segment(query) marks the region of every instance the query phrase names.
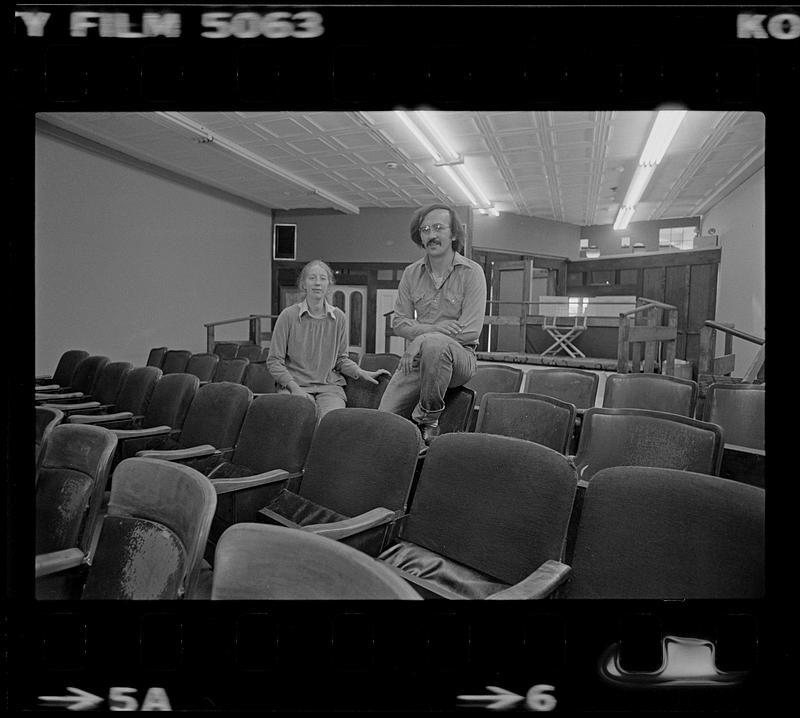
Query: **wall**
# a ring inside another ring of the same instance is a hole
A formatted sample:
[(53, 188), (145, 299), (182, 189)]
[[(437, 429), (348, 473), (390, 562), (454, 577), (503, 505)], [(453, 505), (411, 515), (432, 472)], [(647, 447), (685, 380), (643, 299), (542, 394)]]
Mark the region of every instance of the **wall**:
[[(51, 372), (64, 349), (77, 348), (142, 365), (151, 347), (161, 345), (205, 352), (205, 323), (268, 310), (270, 293), (271, 221), (269, 212), (215, 193), (173, 181), (134, 164), (124, 163), (38, 130), (36, 137), (35, 367), (38, 375)], [(247, 338), (247, 324), (229, 334), (226, 338)]]
[[(709, 229), (715, 228), (722, 250), (718, 284), (716, 317), (719, 322), (733, 322), (738, 329), (761, 337), (765, 337), (765, 171), (763, 168), (756, 173), (705, 213), (702, 224), (703, 234), (708, 234)], [(757, 346), (740, 339), (734, 339), (734, 350), (737, 356), (735, 375), (741, 376), (752, 361), (757, 351)]]
[[(276, 211), (273, 218), (276, 223), (297, 224), (296, 260), (305, 262), (317, 258), (330, 262), (413, 262), (422, 255), (422, 250), (410, 240), (409, 225), (415, 208), (362, 208), (358, 215), (319, 211)], [(458, 212), (461, 222), (466, 222), (466, 209)]]
[[(699, 226), (701, 221), (701, 217), (690, 217), (636, 222), (631, 222), (625, 230), (613, 230), (613, 224), (588, 226), (581, 228), (580, 238), (590, 239), (589, 245), (596, 245), (601, 257), (609, 255), (622, 254), (632, 254), (632, 248), (634, 244), (641, 243), (645, 245), (644, 251), (659, 251), (658, 240), (659, 229), (668, 227)], [(631, 248), (620, 248), (620, 241), (623, 236), (630, 237)]]
[(522, 216), (503, 212), (497, 218), (475, 212), (473, 218), (473, 246), (491, 250), (505, 250), (531, 254), (540, 254), (577, 259), (579, 254), (580, 226), (533, 217)]

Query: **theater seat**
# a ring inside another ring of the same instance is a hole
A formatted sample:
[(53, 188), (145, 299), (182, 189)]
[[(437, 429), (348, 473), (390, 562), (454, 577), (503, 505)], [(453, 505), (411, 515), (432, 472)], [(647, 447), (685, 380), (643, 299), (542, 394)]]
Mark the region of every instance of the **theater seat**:
[(188, 350), (182, 350), (170, 349), (165, 354), (161, 368), (164, 375), (175, 373), (185, 373), (189, 361), (192, 353)]
[(186, 366), (185, 373), (196, 375), (202, 384), (210, 382), (213, 378), (215, 372), (220, 358), (216, 354), (210, 353), (197, 353), (192, 354)]
[(241, 383), (243, 379), (245, 371), (250, 362), (245, 358), (241, 358), (221, 359), (218, 365), (213, 378), (212, 382), (226, 382)]
[(43, 448), (51, 432), (56, 426), (60, 424), (64, 417), (64, 412), (56, 408), (42, 407), (35, 407), (36, 423), (36, 464), (38, 472), (39, 460)]
[(477, 416), (481, 400), (484, 394), (489, 392), (498, 393), (508, 393), (519, 392), (524, 375), (521, 369), (500, 364), (482, 364), (477, 367), (476, 374), (467, 382), (465, 386), (475, 391), (474, 408), (468, 429), (473, 431), (477, 421)]
[(252, 392), (242, 385), (228, 382), (221, 382), (199, 386), (190, 405), (181, 429), (165, 435), (159, 440), (153, 439), (148, 449), (139, 451), (136, 455), (165, 460), (187, 463), (202, 472), (202, 465), (214, 466), (221, 460), (231, 455), (246, 413), (252, 399)]
[(53, 390), (37, 388), (35, 399), (37, 403), (51, 402), (57, 399), (81, 399), (86, 395), (91, 395), (100, 372), (110, 361), (108, 357), (100, 355), (92, 355), (81, 361), (76, 368), (70, 385)]
[(263, 361), (265, 360), (265, 355), (262, 347), (254, 344), (242, 344), (237, 347), (235, 358), (246, 358), (251, 363)]
[(372, 555), (379, 554), (392, 523), (404, 514), (409, 499), (419, 446), (419, 432), (412, 422), (397, 415), (372, 409), (346, 408), (331, 411), (323, 417), (314, 435), (299, 488), (295, 491), (285, 488), (265, 507), (258, 512), (258, 520), (295, 528), (302, 528), (343, 541)]
[(337, 599), (389, 599), (420, 600), (420, 596), (404, 581), (374, 559), (344, 544), (306, 531), (254, 523), (240, 523), (226, 530), (217, 546), (211, 596), (212, 600)]
[(79, 572), (85, 579), (79, 597), (83, 599), (179, 599), (193, 592), (217, 497), (208, 479), (190, 467), (147, 458), (132, 458), (120, 463), (114, 472), (110, 499), (93, 556), (88, 556), (80, 550), (63, 551), (46, 562), (37, 561), (37, 577), (65, 571)]
[(64, 412), (67, 416), (90, 409), (96, 409), (102, 406), (107, 406), (115, 404), (127, 376), (133, 368), (131, 362), (110, 362), (100, 369), (91, 394), (86, 394), (78, 399), (63, 399), (56, 397), (41, 404), (43, 406), (55, 406)]
[(577, 369), (565, 368), (549, 368), (545, 369), (533, 369), (526, 371), (522, 392), (551, 396), (574, 405), (579, 412), (594, 406), (599, 382), (599, 375), (595, 373)]
[[(100, 427), (61, 425), (52, 430), (43, 451), (36, 481), (36, 513), (35, 518), (37, 579), (39, 565), (55, 560), (55, 554), (69, 550), (88, 554), (98, 518), (111, 461), (117, 442), (113, 433)], [(76, 586), (65, 576), (46, 578), (42, 575), (41, 580), (37, 580), (36, 591), (37, 598), (70, 598)]]
[(347, 407), (376, 409), (379, 407), (381, 399), (391, 379), (391, 376), (383, 375), (377, 377), (377, 385), (363, 379), (357, 379), (347, 376), (345, 377), (346, 381), (345, 391)]
[(475, 403), (475, 391), (466, 386), (449, 388), (444, 396), (445, 408), (439, 418), (439, 426), (440, 434), (468, 431)]
[(758, 599), (764, 596), (765, 527), (764, 522), (765, 494), (761, 489), (713, 476), (668, 469), (637, 467), (613, 467), (597, 472), (587, 488), (578, 530), (570, 580), (559, 590), (559, 597), (571, 599)]
[(52, 376), (43, 375), (35, 377), (35, 381), (38, 391), (46, 387), (52, 390), (71, 385), (75, 370), (80, 363), (89, 356), (88, 352), (81, 350), (68, 350), (60, 357), (55, 370)]
[(265, 363), (256, 363), (250, 362), (247, 366), (242, 380), (242, 384), (247, 387), (255, 394), (276, 393), (277, 388), (274, 380)]
[(146, 363), (146, 366), (152, 366), (161, 369), (168, 347), (165, 346), (161, 347), (155, 347), (150, 350)]
[(247, 411), (233, 453), (206, 471), (218, 495), (218, 503), (209, 538), (209, 550), (205, 558), (211, 563), (214, 559), (213, 546), (226, 528), (237, 522), (256, 522), (258, 511), (276, 496), (284, 486), (292, 486), (299, 482), (316, 425), (316, 411), (314, 405), (304, 397), (287, 394), (270, 394), (254, 398)]
[(126, 417), (131, 417), (144, 414), (146, 410), (156, 384), (162, 376), (161, 370), (153, 366), (133, 368), (125, 377), (115, 403), (94, 405), (81, 409), (70, 411), (66, 421), (70, 423), (101, 423), (108, 420), (108, 414), (124, 412)]
[(235, 358), (238, 350), (239, 344), (236, 342), (216, 342), (213, 347), (213, 352), (219, 356), (221, 360)]
[(574, 462), (582, 485), (588, 483), (596, 472), (608, 467), (633, 465), (676, 469), (714, 475), (719, 472), (724, 434), (718, 425), (674, 414), (640, 409), (621, 409), (592, 408), (585, 413), (579, 447)]
[(409, 515), (400, 523), (395, 542), (378, 557), (405, 578), (425, 597), (456, 599), (515, 598), (541, 598), (552, 592), (566, 576), (568, 568), (561, 563), (568, 523), (576, 490), (575, 474), (566, 457), (541, 445), (518, 439), (487, 434), (460, 433), (441, 436), (430, 446)]
[(498, 393), (490, 392), (483, 395), (474, 432), (502, 435), (532, 441), (565, 454), (574, 428), (576, 410), (573, 405), (549, 396), (526, 393)]
[(366, 371), (375, 371), (381, 369), (385, 369), (391, 373), (395, 373), (400, 360), (400, 355), (388, 352), (383, 353), (364, 353), (360, 359), (360, 367)]
[(606, 379), (602, 407), (607, 408), (637, 408), (678, 414), (689, 417), (694, 417), (698, 388), (697, 383), (689, 379), (665, 375), (646, 373), (630, 373), (626, 374), (610, 374)]

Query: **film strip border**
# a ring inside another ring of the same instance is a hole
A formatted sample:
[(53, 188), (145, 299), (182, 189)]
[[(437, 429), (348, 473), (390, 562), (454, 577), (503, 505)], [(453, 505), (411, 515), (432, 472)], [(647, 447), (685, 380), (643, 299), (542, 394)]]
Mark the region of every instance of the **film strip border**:
[(10, 706), (24, 710), (58, 705), (54, 698), (100, 702), (116, 710), (133, 710), (150, 701), (154, 710), (166, 700), (172, 710), (397, 710), (420, 711), (515, 707), (528, 711), (643, 709), (757, 708), (763, 698), (764, 662), (760, 618), (746, 608), (662, 603), (650, 610), (639, 606), (556, 606), (542, 611), (515, 604), (498, 613), (476, 605), (457, 611), (450, 607), (363, 606), (339, 602), (277, 605), (251, 604), (183, 605), (179, 611), (150, 605), (67, 607), (37, 606), (26, 623), (11, 630)]

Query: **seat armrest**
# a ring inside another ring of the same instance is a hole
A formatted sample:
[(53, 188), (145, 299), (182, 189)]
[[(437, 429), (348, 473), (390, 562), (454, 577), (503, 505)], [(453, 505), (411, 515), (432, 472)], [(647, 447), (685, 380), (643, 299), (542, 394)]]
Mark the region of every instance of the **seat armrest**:
[(305, 525), (301, 528), (307, 531), (336, 540), (342, 539), (381, 525), (387, 524), (396, 518), (395, 512), (383, 507), (379, 507), (354, 517), (339, 521), (327, 523)]
[(165, 425), (159, 426), (140, 429), (111, 429), (120, 441), (137, 438), (143, 438), (161, 436), (166, 436), (172, 432), (172, 427)]
[(203, 457), (212, 455), (217, 452), (214, 446), (208, 444), (182, 449), (158, 451), (160, 450), (145, 450), (139, 451), (134, 455), (137, 457), (143, 457), (159, 459), (170, 461), (179, 461), (187, 459)]
[(765, 450), (748, 447), (727, 443), (724, 444), (724, 449), (729, 451), (752, 455), (757, 456), (765, 457)]
[(489, 596), (486, 600), (531, 600), (545, 598), (550, 595), (564, 582), (571, 572), (571, 567), (558, 561), (548, 560), (541, 565), (535, 572), (516, 584)]
[(211, 479), (213, 485), (218, 495), (221, 494), (273, 484), (287, 481), (298, 474), (292, 474), (282, 469), (275, 469), (270, 471), (250, 476), (231, 478), (225, 478)]
[(86, 556), (78, 547), (36, 555), (35, 570), (35, 575), (37, 578), (75, 568), (81, 565), (85, 562)]
[(51, 401), (55, 400), (57, 401), (75, 399), (81, 398), (85, 396), (83, 392), (75, 392), (57, 393), (53, 394), (46, 392), (35, 392), (35, 401)]
[(303, 529), (304, 527), (289, 519), (265, 507), (258, 510), (258, 520), (265, 523), (275, 524), (289, 528)]
[(92, 401), (86, 401), (88, 402), (76, 403), (47, 403), (40, 405), (43, 407), (56, 409), (64, 411), (73, 411), (89, 409), (95, 409), (100, 407), (100, 402)]
[(101, 424), (126, 420), (132, 420), (136, 419), (132, 412), (119, 412), (111, 414), (88, 415), (76, 414), (68, 417), (67, 421), (70, 423), (91, 424)]
[(56, 384), (42, 384), (40, 385), (36, 385), (34, 389), (38, 392), (54, 391), (60, 388), (60, 385)]

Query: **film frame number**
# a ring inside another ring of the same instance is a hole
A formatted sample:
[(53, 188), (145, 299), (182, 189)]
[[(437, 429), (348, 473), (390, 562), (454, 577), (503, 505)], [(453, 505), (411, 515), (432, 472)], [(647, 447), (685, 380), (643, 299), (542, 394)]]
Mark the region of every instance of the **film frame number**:
[(233, 14), (229, 12), (213, 12), (203, 13), (201, 18), (202, 26), (206, 28), (213, 28), (201, 33), (202, 38), (224, 38), (232, 36), (239, 38), (254, 38), (262, 35), (271, 39), (292, 38), (312, 38), (321, 36), (324, 32), (323, 19), (320, 13), (312, 11), (290, 12), (281, 11), (268, 13), (264, 15), (254, 12), (242, 12)]

